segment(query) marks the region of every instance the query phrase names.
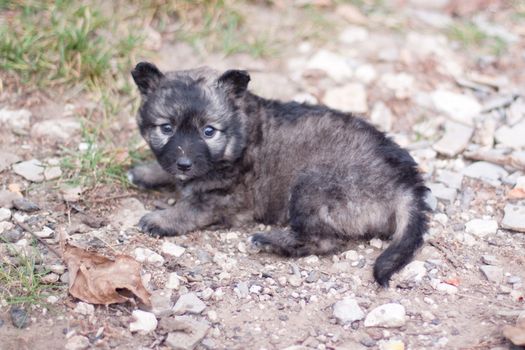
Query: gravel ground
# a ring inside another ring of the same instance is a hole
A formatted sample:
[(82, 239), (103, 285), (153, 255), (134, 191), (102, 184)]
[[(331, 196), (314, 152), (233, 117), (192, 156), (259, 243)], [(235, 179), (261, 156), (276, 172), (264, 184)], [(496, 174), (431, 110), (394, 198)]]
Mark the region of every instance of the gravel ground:
[[(244, 55), (199, 54), (185, 43), (174, 43), (164, 34), (155, 60), (163, 69), (181, 69), (206, 64), (218, 68), (248, 68), (252, 76), (252, 90), (266, 97), (319, 103), (363, 115), (409, 150), (420, 165), (432, 194), (427, 198), (434, 211), (424, 247), (401, 273), (395, 275), (389, 288), (379, 288), (372, 278), (373, 261), (389, 243), (378, 240), (350, 242), (341, 254), (288, 259), (253, 251), (246, 241), (253, 232), (271, 229), (260, 224), (228, 231), (211, 230), (158, 240), (141, 234), (135, 226), (140, 216), (156, 207), (172, 205), (177, 193), (147, 192), (101, 185), (89, 190), (65, 185), (60, 179), (64, 170), (57, 156), (62, 144), (81, 144), (80, 123), (71, 111), (87, 107), (85, 102), (46, 98), (30, 106), (2, 95), (0, 107), (0, 238), (9, 243), (0, 244), (0, 258), (12, 261), (11, 247), (31, 253), (36, 249), (47, 272), (45, 282), (56, 287), (43, 305), (16, 309), (0, 299), (0, 349), (91, 349), (393, 349), (519, 349), (503, 336), (502, 328), (525, 316), (525, 21), (516, 20), (515, 10), (504, 1), (428, 2), (411, 0), (394, 10), (401, 2), (387, 1), (385, 10), (366, 13), (349, 4), (328, 4), (327, 18), (338, 25), (325, 39), (292, 43), (271, 59), (257, 59)], [(82, 303), (67, 294), (68, 273), (60, 260), (42, 243), (31, 249), (31, 236), (17, 225), (21, 221), (52, 247), (58, 247), (58, 233), (67, 230), (74, 244), (111, 256), (126, 252), (143, 263), (143, 282), (152, 295), (151, 311), (129, 303), (104, 307)], [(297, 29), (301, 20), (291, 10), (281, 11), (278, 2), (272, 8), (259, 3), (243, 6), (254, 27)], [(490, 43), (492, 39), (506, 48), (503, 54), (494, 54), (488, 44), (469, 48), (450, 37), (450, 25), (468, 18)], [(132, 116), (128, 114), (119, 126), (119, 139), (138, 135)], [(281, 40), (290, 40), (288, 32), (283, 31)]]

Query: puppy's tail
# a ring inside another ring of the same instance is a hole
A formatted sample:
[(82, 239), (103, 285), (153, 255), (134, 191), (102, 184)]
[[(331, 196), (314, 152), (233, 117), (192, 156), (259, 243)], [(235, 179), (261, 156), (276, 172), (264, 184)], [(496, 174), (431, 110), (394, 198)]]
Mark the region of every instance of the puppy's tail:
[(387, 286), (392, 275), (398, 271), (411, 261), (416, 251), (423, 243), (423, 237), (428, 227), (428, 219), (427, 214), (430, 210), (425, 202), (424, 198), (428, 189), (424, 186), (419, 186), (414, 189), (413, 195), (405, 197), (405, 205), (399, 205), (396, 214), (396, 229), (390, 246), (377, 258), (374, 268), (374, 279), (382, 286)]

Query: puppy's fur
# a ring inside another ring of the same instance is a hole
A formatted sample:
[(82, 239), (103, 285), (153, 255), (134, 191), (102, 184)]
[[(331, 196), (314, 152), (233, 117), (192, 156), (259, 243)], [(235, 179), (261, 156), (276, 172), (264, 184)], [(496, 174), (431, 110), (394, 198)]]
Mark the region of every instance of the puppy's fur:
[(221, 74), (208, 68), (162, 73), (151, 63), (139, 63), (131, 73), (142, 95), (142, 102), (137, 118), (140, 131), (156, 156), (158, 164), (143, 165), (130, 170), (131, 181), (142, 187), (149, 188), (176, 183), (183, 196), (172, 208), (151, 212), (142, 218), (139, 225), (143, 231), (153, 235), (168, 236), (182, 234), (212, 225), (236, 226), (253, 220), (285, 228), (254, 235), (251, 242), (268, 250), (288, 256), (300, 256), (335, 252), (351, 239), (373, 237), (392, 238), (392, 243), (376, 260), (373, 276), (380, 285), (387, 285), (391, 276), (411, 260), (417, 248), (421, 246), (427, 226), (427, 207), (424, 200), (426, 189), (416, 164), (408, 153), (364, 120), (326, 107), (262, 99), (246, 90), (250, 79), (247, 71), (231, 70)]

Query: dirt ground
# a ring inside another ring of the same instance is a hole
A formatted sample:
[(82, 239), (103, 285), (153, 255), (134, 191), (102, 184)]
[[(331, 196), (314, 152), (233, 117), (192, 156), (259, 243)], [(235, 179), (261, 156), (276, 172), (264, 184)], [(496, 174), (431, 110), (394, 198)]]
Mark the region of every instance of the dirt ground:
[[(64, 188), (75, 173), (64, 162), (69, 150), (82, 154), (86, 140), (78, 121), (68, 128), (68, 121), (96, 108), (98, 101), (89, 93), (72, 95), (39, 90), (20, 84), (16, 90), (5, 86), (0, 99), (0, 162), (0, 203), (9, 209), (9, 215), (0, 221), (2, 270), (14, 262), (6, 246), (35, 247), (42, 257), (36, 268), (51, 273), (50, 266), (65, 264), (27, 232), (9, 242), (7, 235), (22, 220), (36, 233), (47, 227), (53, 232), (42, 239), (58, 250), (58, 232), (66, 231), (75, 245), (110, 256), (123, 253), (142, 259), (136, 248), (148, 248), (159, 255), (143, 259), (143, 283), (155, 298), (153, 313), (160, 324), (150, 332), (131, 332), (132, 312), (141, 307), (131, 303), (79, 308), (79, 301), (67, 293), (67, 271), (55, 274), (58, 280), (49, 282), (38, 303), (17, 302), (29, 316), (29, 325), (17, 329), (11, 317), (12, 295), (0, 287), (0, 349), (321, 349), (520, 349), (503, 336), (502, 329), (525, 315), (525, 142), (525, 8), (520, 1), (415, 1), (288, 1), (238, 3), (236, 7), (245, 17), (244, 27), (251, 33), (265, 33), (271, 54), (228, 53), (193, 46), (174, 37), (174, 29), (158, 29), (159, 43), (146, 57), (164, 70), (183, 69), (206, 65), (219, 69), (241, 68), (250, 70), (252, 91), (269, 98), (320, 103), (362, 115), (409, 149), (419, 164), (434, 195), (428, 201), (434, 208), (425, 244), (408, 267), (394, 277), (389, 288), (381, 288), (373, 281), (372, 268), (376, 257), (389, 243), (378, 240), (349, 242), (340, 254), (292, 259), (251, 251), (246, 239), (255, 232), (270, 229), (262, 225), (226, 230), (210, 230), (157, 240), (140, 233), (135, 225), (140, 217), (149, 210), (173, 204), (176, 192), (142, 191), (119, 182), (96, 182), (80, 187), (81, 196), (67, 199)], [(143, 152), (134, 117), (136, 99), (104, 127), (125, 153), (132, 139)], [(206, 330), (201, 337), (196, 330), (178, 332), (163, 323), (181, 296), (191, 294), (206, 306), (200, 312), (182, 312)], [(398, 325), (367, 326), (372, 309), (388, 303), (402, 305), (405, 314)], [(62, 174), (49, 180), (16, 170), (18, 163), (37, 158), (48, 169), (58, 166)], [(30, 213), (6, 205), (7, 192), (18, 192), (41, 209)], [(353, 320), (344, 322), (335, 310), (340, 300), (354, 300), (361, 311), (342, 309)], [(162, 248), (166, 240), (186, 249), (178, 257)], [(22, 126), (22, 117), (8, 117), (5, 111), (30, 111), (27, 125)], [(86, 216), (105, 220), (100, 226), (85, 220)], [(169, 274), (176, 273), (179, 281), (168, 287)], [(522, 214), (511, 219), (511, 209)]]

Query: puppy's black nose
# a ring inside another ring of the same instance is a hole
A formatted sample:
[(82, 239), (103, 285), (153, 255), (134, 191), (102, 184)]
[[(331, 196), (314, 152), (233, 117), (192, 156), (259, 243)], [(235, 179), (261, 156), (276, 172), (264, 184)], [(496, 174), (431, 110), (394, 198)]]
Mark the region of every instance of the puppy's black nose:
[(178, 159), (176, 163), (178, 169), (182, 171), (187, 171), (191, 168), (192, 164), (192, 162), (189, 158), (185, 157), (182, 157)]

